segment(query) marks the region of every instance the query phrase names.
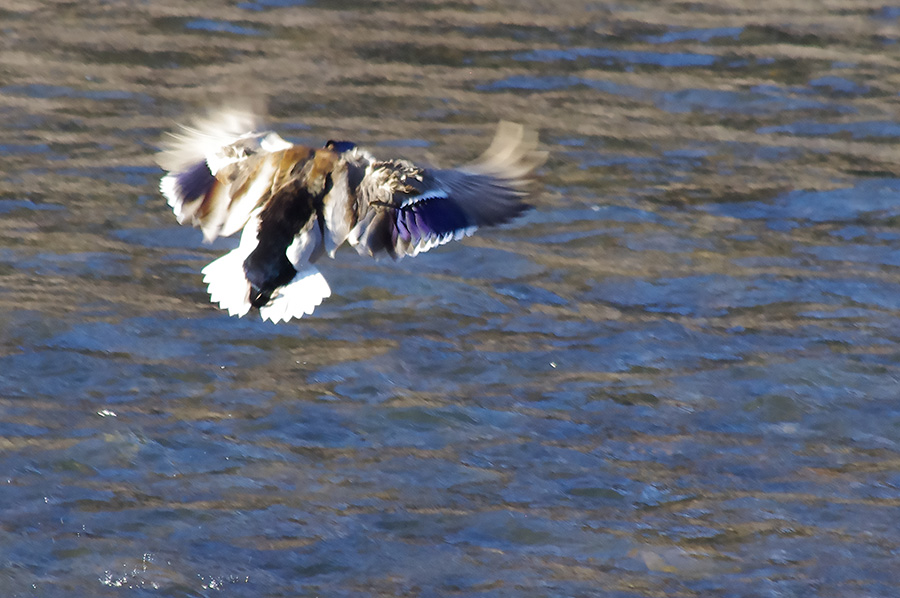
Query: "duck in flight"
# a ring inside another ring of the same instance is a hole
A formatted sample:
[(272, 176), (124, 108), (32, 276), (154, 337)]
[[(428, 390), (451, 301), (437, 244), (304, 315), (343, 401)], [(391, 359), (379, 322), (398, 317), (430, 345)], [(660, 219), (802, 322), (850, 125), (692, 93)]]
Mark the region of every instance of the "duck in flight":
[(336, 249), (346, 241), (361, 254), (396, 259), (417, 254), (471, 234), (478, 228), (506, 223), (526, 210), (527, 183), (532, 172), (546, 159), (546, 153), (537, 150), (537, 136), (516, 124), (501, 122), (493, 142), (478, 160), (457, 169), (428, 169), (403, 159), (378, 160), (369, 152), (348, 141), (330, 141), (318, 149), (291, 144), (273, 132), (263, 130), (254, 115), (237, 111), (223, 111), (172, 137), (159, 156), (159, 163), (167, 172), (159, 186), (180, 223), (189, 223), (201, 229), (206, 242), (242, 231), (239, 246), (202, 269), (212, 301), (232, 315), (242, 316), (257, 307), (263, 319), (277, 323), (310, 314), (332, 291), (315, 264), (325, 254), (333, 258)]

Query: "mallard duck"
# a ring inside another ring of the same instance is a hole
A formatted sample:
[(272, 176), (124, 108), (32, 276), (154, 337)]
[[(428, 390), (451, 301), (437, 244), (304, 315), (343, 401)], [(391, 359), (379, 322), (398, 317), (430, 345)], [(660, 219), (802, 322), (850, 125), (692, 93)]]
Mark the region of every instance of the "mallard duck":
[(537, 150), (537, 136), (516, 124), (501, 122), (493, 142), (479, 159), (458, 169), (431, 169), (400, 159), (379, 160), (350, 141), (330, 141), (318, 149), (291, 144), (276, 133), (263, 130), (254, 114), (225, 110), (172, 137), (159, 156), (159, 163), (167, 172), (159, 186), (180, 223), (189, 223), (201, 229), (206, 242), (242, 231), (238, 247), (201, 269), (212, 301), (233, 316), (243, 316), (256, 307), (263, 319), (277, 323), (310, 314), (332, 291), (315, 264), (325, 253), (334, 258), (335, 250), (346, 241), (361, 254), (398, 258), (413, 256), (472, 233), (479, 227), (503, 224), (525, 211), (526, 184), (532, 171), (544, 161), (546, 154)]

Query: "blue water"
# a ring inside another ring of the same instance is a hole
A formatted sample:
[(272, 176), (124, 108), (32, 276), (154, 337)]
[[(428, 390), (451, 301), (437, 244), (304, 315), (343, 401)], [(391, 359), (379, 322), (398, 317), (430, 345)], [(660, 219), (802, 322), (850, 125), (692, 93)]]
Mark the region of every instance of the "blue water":
[[(568, 3), (547, 10), (508, 3), (260, 1), (227, 4), (32, 5), (0, 9), (5, 45), (0, 61), (0, 477), (0, 596), (16, 597), (99, 596), (315, 596), (636, 597), (675, 596), (894, 597), (900, 594), (900, 408), (897, 401), (900, 376), (900, 182), (892, 141), (897, 135), (890, 6), (862, 13), (801, 2), (732, 13), (698, 5)], [(205, 246), (198, 231), (179, 226), (160, 195), (153, 153), (164, 134), (193, 113), (244, 96), (263, 95), (275, 128), (299, 143), (352, 138), (377, 153), (447, 166), (477, 157), (498, 120), (516, 120), (538, 130), (551, 158), (539, 173), (533, 209), (514, 223), (400, 262), (372, 262), (347, 249), (322, 265), (334, 294), (308, 318), (276, 326), (253, 317), (231, 318), (208, 303), (199, 270), (238, 242), (227, 238)]]

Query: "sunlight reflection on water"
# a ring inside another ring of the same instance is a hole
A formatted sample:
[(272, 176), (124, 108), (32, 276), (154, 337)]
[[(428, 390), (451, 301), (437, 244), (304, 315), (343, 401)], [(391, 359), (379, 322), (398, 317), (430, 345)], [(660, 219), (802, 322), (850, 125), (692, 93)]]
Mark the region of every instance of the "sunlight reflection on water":
[[(367, 596), (645, 596), (672, 595), (896, 596), (900, 482), (897, 341), (900, 336), (900, 266), (894, 70), (887, 47), (898, 34), (891, 6), (859, 14), (792, 1), (768, 12), (680, 5), (559, 5), (548, 11), (480, 2), (470, 5), (261, 0), (230, 5), (32, 5), (0, 10), (11, 52), (2, 53), (0, 223), (0, 449), (1, 593), (5, 596), (119, 595), (123, 588), (166, 595)], [(209, 304), (198, 270), (237, 242), (231, 238), (203, 246), (199, 232), (177, 226), (158, 191), (152, 148), (174, 123), (246, 85), (266, 96), (278, 130), (307, 143), (350, 137), (384, 155), (449, 165), (477, 156), (494, 121), (512, 118), (539, 129), (550, 154), (532, 210), (513, 224), (410, 260), (373, 263), (347, 251), (323, 265), (335, 294), (309, 318), (283, 326), (229, 317)]]

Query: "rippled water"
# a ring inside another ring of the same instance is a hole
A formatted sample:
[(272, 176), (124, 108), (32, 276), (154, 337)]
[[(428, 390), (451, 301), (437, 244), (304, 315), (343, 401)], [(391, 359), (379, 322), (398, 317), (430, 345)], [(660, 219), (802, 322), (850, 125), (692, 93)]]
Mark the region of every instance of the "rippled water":
[[(897, 107), (900, 84), (900, 8), (875, 2), (594, 2), (250, 0), (237, 2), (59, 3), (35, 1), (0, 4), (0, 572), (2, 596), (661, 596), (894, 597), (900, 595), (900, 351), (900, 192)], [(178, 226), (156, 189), (155, 146), (176, 121), (237, 96), (266, 97), (274, 125), (291, 140), (318, 145), (328, 138), (353, 138), (383, 156), (400, 155), (447, 166), (477, 156), (499, 118), (538, 128), (551, 158), (543, 170), (534, 209), (514, 224), (400, 263), (366, 261), (348, 250), (324, 266), (335, 295), (312, 316), (286, 326), (229, 317), (209, 304), (198, 270), (235, 241), (204, 246), (197, 231)]]

